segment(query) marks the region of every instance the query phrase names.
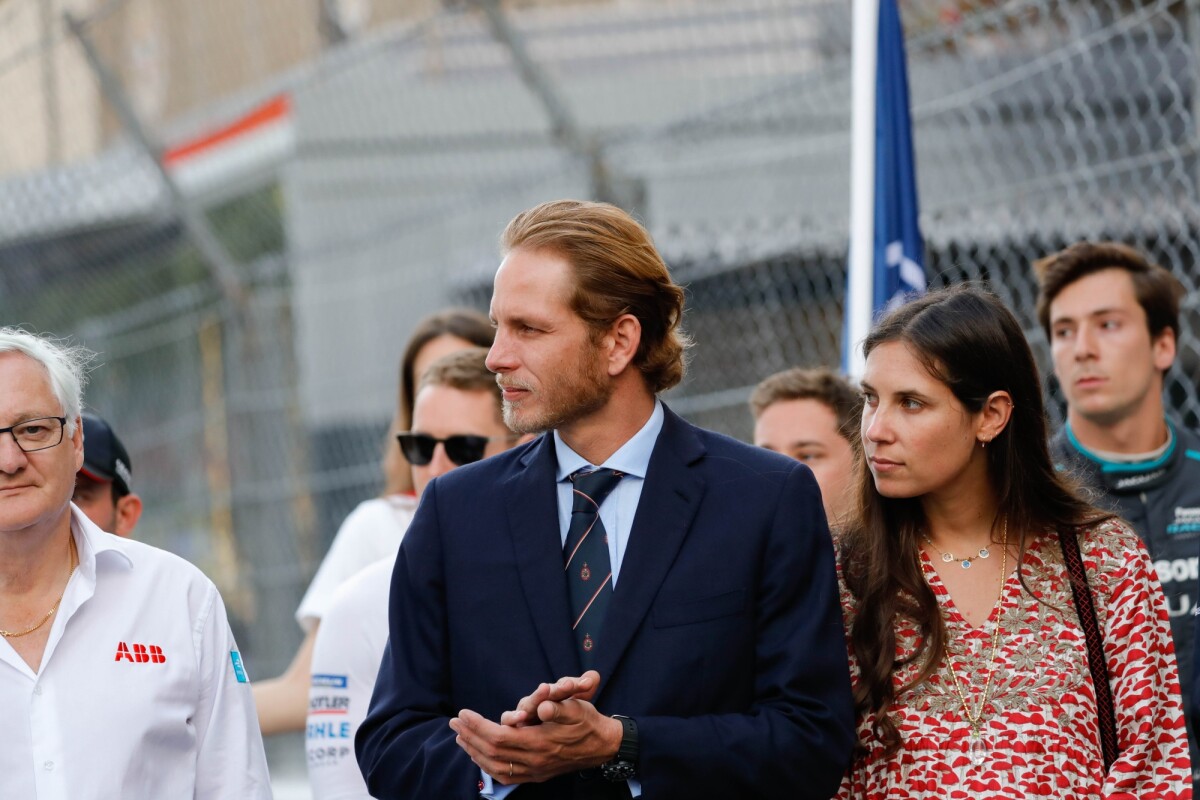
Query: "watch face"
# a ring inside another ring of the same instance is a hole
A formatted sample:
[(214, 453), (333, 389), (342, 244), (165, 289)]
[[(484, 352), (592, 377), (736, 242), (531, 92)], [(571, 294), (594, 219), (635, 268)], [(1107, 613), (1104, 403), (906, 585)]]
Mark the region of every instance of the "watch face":
[(636, 770), (635, 766), (632, 762), (619, 760), (607, 762), (600, 767), (602, 777), (607, 780), (616, 782), (628, 780), (636, 776)]

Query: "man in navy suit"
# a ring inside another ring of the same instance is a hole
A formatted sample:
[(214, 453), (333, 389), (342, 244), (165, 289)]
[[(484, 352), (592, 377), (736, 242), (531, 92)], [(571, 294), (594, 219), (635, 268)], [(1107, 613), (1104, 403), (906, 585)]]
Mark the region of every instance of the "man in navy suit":
[(521, 213), (507, 227), (490, 311), (498, 333), (487, 360), (502, 389), (506, 425), (517, 432), (546, 432), (529, 444), (431, 481), (397, 558), (391, 589), (390, 639), (367, 717), (356, 738), (358, 757), (372, 795), (378, 798), (776, 798), (829, 798), (848, 764), (854, 739), (852, 702), (831, 543), (817, 485), (807, 467), (793, 460), (693, 427), (668, 410), (656, 395), (682, 380), (687, 341), (679, 329), (684, 299), (644, 228), (625, 213), (607, 204), (557, 201)]

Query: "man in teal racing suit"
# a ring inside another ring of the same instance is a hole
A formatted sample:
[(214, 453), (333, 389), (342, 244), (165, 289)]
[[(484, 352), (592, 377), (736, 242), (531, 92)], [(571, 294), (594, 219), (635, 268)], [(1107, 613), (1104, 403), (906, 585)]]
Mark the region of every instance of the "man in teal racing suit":
[(1194, 778), (1200, 765), (1196, 736), (1200, 715), (1191, 705), (1197, 698), (1194, 671), (1200, 547), (1200, 437), (1166, 416), (1163, 398), (1164, 376), (1174, 362), (1179, 331), (1179, 302), (1185, 291), (1178, 278), (1124, 244), (1080, 242), (1035, 263), (1041, 287), (1036, 311), (1050, 341), (1055, 373), (1067, 402), (1067, 423), (1050, 445), (1058, 468), (1069, 471), (1094, 492), (1093, 502), (1110, 507), (1131, 523), (1148, 548), (1167, 599), (1185, 708), (1189, 710), (1189, 726)]

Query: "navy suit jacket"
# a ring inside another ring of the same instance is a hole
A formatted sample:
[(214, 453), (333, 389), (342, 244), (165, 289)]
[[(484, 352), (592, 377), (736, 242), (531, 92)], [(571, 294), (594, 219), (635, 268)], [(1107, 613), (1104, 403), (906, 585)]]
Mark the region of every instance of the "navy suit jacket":
[[(602, 713), (630, 716), (640, 728), (638, 775), (645, 798), (830, 798), (849, 762), (854, 738), (852, 701), (833, 550), (817, 486), (809, 468), (791, 459), (693, 426), (669, 411), (651, 457), (616, 588), (604, 623), (604, 650), (596, 659), (602, 682), (593, 702)], [(478, 798), (479, 770), (456, 744), (448, 720), (466, 707), (495, 721), (540, 683), (582, 674), (571, 633), (556, 497), (556, 461), (552, 437), (546, 434), (534, 442), (442, 476), (429, 484), (398, 554), (390, 595), (390, 637), (367, 716), (356, 737), (357, 756), (374, 798)], [(577, 797), (575, 775), (520, 788), (513, 798)]]

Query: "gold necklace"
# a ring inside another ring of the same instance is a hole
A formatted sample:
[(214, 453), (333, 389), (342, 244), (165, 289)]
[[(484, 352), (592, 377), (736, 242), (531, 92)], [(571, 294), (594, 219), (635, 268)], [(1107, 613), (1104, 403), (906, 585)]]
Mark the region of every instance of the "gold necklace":
[(11, 631), (0, 629), (0, 637), (8, 639), (23, 637), (40, 629), (56, 612), (65, 594), (66, 589), (78, 565), (73, 536), (71, 542), (71, 566), (66, 583), (62, 592), (49, 611), (34, 625), (22, 631)]
[(1005, 587), (1007, 582), (1006, 566), (1007, 560), (1007, 516), (1003, 523), (1000, 592), (996, 603), (997, 617), (992, 637), (991, 652), (989, 658), (990, 669), (978, 707), (973, 711), (956, 673), (951, 656), (948, 651), (946, 662), (963, 709), (971, 728), (967, 750), (968, 757), (976, 768), (982, 766), (986, 759), (988, 746), (981, 729), (984, 711), (997, 667), (995, 659), (1002, 634), (1002, 607)]
[(979, 549), (977, 554), (973, 556), (968, 556), (959, 558), (948, 552), (945, 552), (938, 548), (925, 532), (920, 535), (924, 541), (941, 556), (941, 560), (946, 563), (951, 563), (957, 560), (964, 570), (970, 568), (976, 559), (986, 559), (990, 557), (990, 549), (985, 547)]

